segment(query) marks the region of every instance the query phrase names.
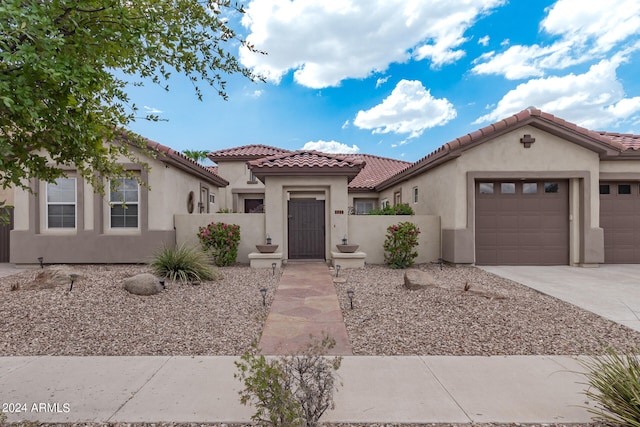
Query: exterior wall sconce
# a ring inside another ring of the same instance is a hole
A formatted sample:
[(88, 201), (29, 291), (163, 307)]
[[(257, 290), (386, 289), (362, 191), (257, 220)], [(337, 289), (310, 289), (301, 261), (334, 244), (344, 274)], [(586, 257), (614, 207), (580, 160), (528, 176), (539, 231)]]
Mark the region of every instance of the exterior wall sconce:
[(338, 277), (340, 269), (341, 269), (341, 265), (336, 265), (336, 277)]
[(272, 277), (276, 276), (275, 275), (275, 270), (277, 265), (274, 261), (271, 266), (272, 266)]
[(262, 300), (263, 306), (266, 306), (266, 298), (267, 288), (262, 288), (261, 287), (260, 292), (262, 296)]
[(70, 279), (70, 286), (69, 291), (71, 291), (73, 287), (74, 283), (77, 279), (79, 274), (73, 273), (69, 275)]
[(41, 269), (45, 268), (44, 267), (43, 260), (45, 258), (41, 257), (36, 258), (38, 259)]
[(353, 303), (354, 291), (352, 290), (348, 290), (346, 291), (350, 302), (350, 309), (353, 310)]

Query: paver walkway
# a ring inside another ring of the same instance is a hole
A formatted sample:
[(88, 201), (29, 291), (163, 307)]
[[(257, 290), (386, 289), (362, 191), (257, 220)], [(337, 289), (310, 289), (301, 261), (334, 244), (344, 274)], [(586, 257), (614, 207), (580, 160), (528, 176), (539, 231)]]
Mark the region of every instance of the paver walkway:
[(289, 354), (301, 349), (313, 339), (320, 339), (325, 334), (335, 339), (336, 345), (328, 354), (335, 355), (351, 355), (352, 351), (335, 289), (328, 266), (321, 262), (307, 262), (301, 263), (289, 262), (282, 275), (271, 306), (270, 312), (267, 318), (259, 344), (263, 354), (270, 355), (280, 355)]

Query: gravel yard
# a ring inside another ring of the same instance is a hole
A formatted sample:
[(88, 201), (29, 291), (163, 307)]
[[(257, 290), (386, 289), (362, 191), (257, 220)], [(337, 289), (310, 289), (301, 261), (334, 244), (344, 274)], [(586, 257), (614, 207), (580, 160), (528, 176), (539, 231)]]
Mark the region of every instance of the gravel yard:
[[(148, 271), (146, 266), (134, 265), (81, 266), (71, 267), (81, 275), (71, 292), (67, 285), (46, 289), (31, 289), (40, 270), (27, 271), (0, 280), (0, 356), (57, 355), (240, 355), (260, 334), (279, 275), (273, 277), (270, 269), (260, 270), (242, 266), (220, 268), (224, 279), (197, 285), (184, 285), (168, 282), (166, 291), (154, 296), (134, 296), (122, 289), (122, 278)], [(412, 292), (402, 287), (403, 271), (377, 266), (341, 271), (340, 275), (347, 282), (336, 284), (352, 346), (356, 355), (485, 355), (586, 354), (601, 351), (604, 345), (619, 347), (640, 346), (640, 334), (568, 304), (478, 269), (445, 267), (442, 271), (435, 265), (418, 266), (434, 274), (440, 287)], [(355, 290), (354, 309), (350, 311), (346, 289)], [(259, 288), (268, 287), (267, 307), (263, 307)], [(463, 291), (466, 282), (471, 286), (468, 292)]]

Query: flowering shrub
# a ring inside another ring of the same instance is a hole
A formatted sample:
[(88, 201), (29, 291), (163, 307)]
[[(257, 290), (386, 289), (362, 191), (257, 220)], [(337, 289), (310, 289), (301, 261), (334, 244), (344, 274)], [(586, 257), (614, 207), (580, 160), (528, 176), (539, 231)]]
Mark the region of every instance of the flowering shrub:
[(214, 223), (212, 222), (205, 227), (203, 226), (199, 227), (198, 237), (204, 250), (213, 256), (214, 262), (217, 266), (227, 266), (235, 263), (237, 256), (240, 237), (240, 226), (235, 224), (228, 224), (220, 222)]
[(420, 230), (415, 224), (408, 222), (403, 222), (396, 225), (389, 226), (384, 244), (385, 255), (384, 256), (385, 262), (392, 268), (405, 268), (413, 265), (413, 260), (417, 257), (418, 253), (414, 249), (418, 244), (418, 237)]

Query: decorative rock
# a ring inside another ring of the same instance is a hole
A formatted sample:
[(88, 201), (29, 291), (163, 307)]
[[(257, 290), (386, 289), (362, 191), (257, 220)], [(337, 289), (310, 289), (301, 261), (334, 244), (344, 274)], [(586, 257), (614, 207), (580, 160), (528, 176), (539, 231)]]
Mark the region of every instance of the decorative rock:
[(404, 286), (409, 289), (414, 290), (427, 288), (436, 286), (435, 280), (431, 274), (417, 269), (408, 269), (404, 275)]
[(163, 288), (159, 281), (159, 279), (153, 275), (148, 273), (143, 273), (124, 279), (124, 289), (133, 294), (145, 296), (153, 295), (161, 292)]

